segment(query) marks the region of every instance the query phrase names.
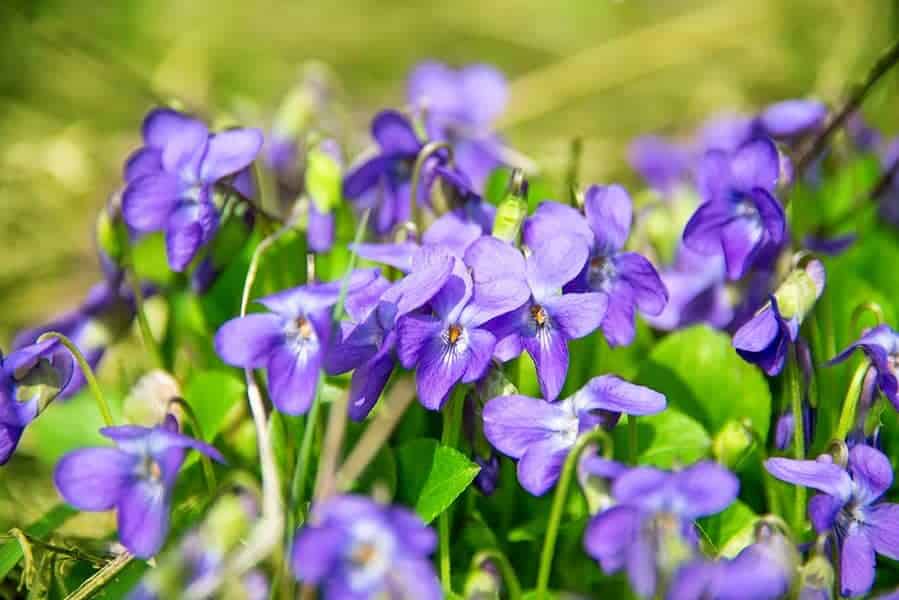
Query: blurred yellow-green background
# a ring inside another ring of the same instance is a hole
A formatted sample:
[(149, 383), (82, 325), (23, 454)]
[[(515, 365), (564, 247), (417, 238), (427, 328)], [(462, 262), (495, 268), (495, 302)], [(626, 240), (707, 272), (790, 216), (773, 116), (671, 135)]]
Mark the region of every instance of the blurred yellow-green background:
[[(562, 169), (570, 139), (584, 138), (583, 178), (592, 182), (629, 177), (624, 160), (629, 139), (646, 132), (685, 133), (705, 117), (723, 110), (751, 111), (771, 101), (794, 96), (815, 96), (837, 102), (848, 83), (862, 76), (887, 42), (899, 31), (896, 2), (889, 0), (770, 0), (713, 2), (693, 0), (572, 0), (551, 3), (532, 0), (459, 0), (437, 3), (385, 0), (355, 0), (350, 2), (179, 0), (88, 2), (81, 0), (7, 0), (0, 5), (0, 235), (4, 260), (0, 273), (0, 340), (5, 345), (14, 330), (76, 304), (99, 272), (92, 245), (92, 224), (96, 211), (120, 183), (120, 165), (138, 142), (141, 117), (153, 103), (177, 98), (209, 115), (269, 113), (296, 77), (303, 62), (315, 58), (330, 64), (341, 80), (360, 131), (376, 108), (403, 103), (405, 75), (418, 60), (432, 57), (455, 63), (486, 61), (501, 67), (512, 81), (513, 99), (501, 127), (513, 144), (550, 171)], [(890, 77), (866, 103), (866, 114), (889, 132), (895, 119), (896, 77)]]

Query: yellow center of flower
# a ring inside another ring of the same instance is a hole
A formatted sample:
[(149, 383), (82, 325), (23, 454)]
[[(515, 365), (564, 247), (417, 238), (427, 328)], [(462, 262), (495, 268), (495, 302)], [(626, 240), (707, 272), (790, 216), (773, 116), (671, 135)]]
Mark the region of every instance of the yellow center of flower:
[(590, 267), (595, 270), (599, 270), (604, 266), (606, 262), (606, 258), (603, 256), (594, 256), (590, 261)]
[(530, 307), (530, 312), (532, 317), (538, 326), (542, 326), (546, 323), (547, 319), (547, 314), (544, 308), (539, 305), (535, 304)]
[(299, 333), (302, 338), (308, 339), (312, 337), (314, 332), (310, 321), (303, 316), (300, 316), (295, 320), (295, 324)]
[(376, 555), (376, 549), (374, 545), (369, 543), (361, 543), (353, 551), (351, 555), (351, 560), (358, 565), (363, 566), (369, 563)]
[(455, 324), (448, 327), (448, 339), (451, 344), (455, 344), (461, 337), (463, 332), (462, 328), (459, 325)]

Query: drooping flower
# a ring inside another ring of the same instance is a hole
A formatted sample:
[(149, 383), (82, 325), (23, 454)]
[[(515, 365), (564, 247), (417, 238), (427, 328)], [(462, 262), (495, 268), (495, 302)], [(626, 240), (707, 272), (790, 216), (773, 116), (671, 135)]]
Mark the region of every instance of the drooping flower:
[(789, 345), (796, 342), (801, 323), (814, 306), (817, 300), (823, 292), (826, 280), (824, 268), (820, 261), (812, 259), (804, 267), (793, 270), (761, 309), (734, 334), (733, 346), (744, 360), (757, 364), (769, 375), (776, 375), (783, 369)]
[(691, 558), (696, 541), (692, 520), (720, 512), (735, 500), (739, 486), (738, 478), (715, 462), (703, 461), (679, 471), (669, 472), (650, 467), (637, 467), (617, 477), (613, 485), (613, 494), (618, 504), (593, 517), (584, 534), (586, 553), (598, 560), (604, 572), (614, 573), (626, 568), (632, 588), (640, 597), (652, 597), (662, 581), (670, 579), (678, 567)]
[(899, 505), (879, 500), (892, 484), (893, 474), (889, 459), (884, 454), (872, 447), (860, 444), (850, 449), (847, 467), (835, 464), (829, 455), (824, 455), (815, 460), (796, 460), (784, 458), (771, 458), (764, 463), (768, 472), (782, 481), (815, 489), (822, 493), (810, 498), (808, 509), (810, 519), (817, 533), (831, 532), (840, 549), (840, 569), (842, 594), (850, 598), (866, 594), (873, 584), (875, 571), (875, 553), (895, 560), (899, 558)]
[(73, 361), (70, 353), (53, 339), (20, 347), (5, 358), (0, 352), (0, 466), (7, 463), (17, 447), (24, 430), (51, 401), (68, 385), (73, 373)]
[(144, 146), (131, 155), (125, 165), (126, 187), (121, 198), (124, 221), (136, 232), (165, 231), (168, 260), (172, 270), (181, 271), (193, 260), (200, 248), (211, 240), (218, 225), (219, 216), (212, 199), (213, 186), (217, 181), (235, 174), (251, 164), (262, 146), (263, 137), (260, 131), (253, 129), (234, 129), (212, 134), (201, 121), (170, 109), (155, 109), (146, 116), (143, 125)]
[(555, 400), (563, 387), (569, 366), (568, 341), (586, 336), (600, 326), (606, 314), (608, 298), (606, 294), (593, 292), (575, 292), (563, 294), (563, 287), (581, 272), (588, 256), (588, 247), (577, 237), (562, 236), (540, 242), (525, 259), (523, 264), (510, 264), (509, 268), (524, 266), (519, 277), (527, 282), (530, 292), (528, 301), (518, 309), (491, 322), (488, 326), (496, 335), (499, 340), (496, 350), (497, 357), (504, 361), (517, 357), (525, 349), (534, 362), (543, 398), (548, 401)]
[(160, 551), (168, 533), (173, 489), (187, 449), (192, 448), (220, 462), (225, 461), (216, 449), (202, 442), (178, 433), (176, 420), (170, 417), (164, 424), (151, 428), (131, 425), (101, 428), (102, 434), (116, 443), (116, 448), (104, 447), (78, 449), (65, 455), (56, 466), (54, 478), (57, 489), (66, 501), (80, 510), (95, 511), (117, 510), (119, 536), (122, 543), (131, 553), (140, 558), (148, 558)]
[(729, 278), (738, 280), (752, 267), (767, 248), (780, 245), (785, 236), (786, 224), (783, 209), (773, 194), (781, 173), (779, 153), (769, 138), (756, 138), (743, 145), (732, 154), (713, 150), (704, 155), (699, 166), (698, 185), (704, 201), (687, 224), (683, 236), (684, 243), (693, 250), (706, 255), (723, 254)]
[(891, 403), (899, 410), (899, 354), (899, 335), (890, 326), (883, 324), (866, 331), (861, 337), (829, 361), (830, 366), (845, 361), (857, 348), (865, 353), (876, 373), (876, 381), (879, 388)]
[(497, 167), (505, 163), (509, 153), (505, 151), (502, 141), (493, 131), (493, 124), (505, 109), (508, 98), (507, 82), (503, 74), (489, 65), (475, 64), (456, 70), (442, 63), (429, 61), (418, 64), (410, 75), (407, 84), (409, 102), (422, 110), (429, 137), (453, 144), (454, 158), (462, 171), (468, 174), (478, 189), (482, 189), (488, 175)]
[(380, 505), (366, 497), (345, 495), (333, 497), (313, 507), (311, 518), (297, 533), (291, 553), (292, 570), (299, 581), (317, 586), (322, 598), (373, 598), (437, 600), (442, 597), (441, 587), (429, 558), (436, 546), (436, 535), (413, 513), (402, 507)]
[(418, 396), (424, 407), (434, 410), (441, 408), (456, 382), (470, 383), (476, 381), (485, 373), (496, 345), (496, 338), (484, 325), (487, 321), (515, 310), (526, 302), (530, 294), (527, 283), (520, 276), (524, 271), (524, 259), (518, 250), (494, 238), (482, 237), (466, 250), (464, 262), (455, 257), (452, 274), (442, 288), (429, 302), (433, 314), (408, 314), (398, 322), (398, 357), (405, 368), (415, 368)]
[(499, 396), (487, 402), (483, 410), (484, 432), (489, 442), (501, 452), (519, 461), (517, 470), (519, 482), (526, 490), (535, 495), (542, 495), (556, 483), (565, 460), (580, 435), (599, 426), (615, 422), (619, 414), (645, 415), (658, 413), (666, 407), (665, 396), (646, 387), (632, 384), (613, 375), (603, 375), (592, 379), (580, 390), (566, 399), (554, 402), (518, 395)]

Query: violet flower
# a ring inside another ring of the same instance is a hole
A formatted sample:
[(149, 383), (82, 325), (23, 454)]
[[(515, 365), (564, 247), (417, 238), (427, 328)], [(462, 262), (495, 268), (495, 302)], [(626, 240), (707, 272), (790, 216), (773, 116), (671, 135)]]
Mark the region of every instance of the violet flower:
[(739, 279), (755, 264), (756, 260), (766, 247), (779, 245), (784, 240), (786, 225), (783, 208), (773, 195), (780, 175), (780, 161), (778, 152), (771, 139), (757, 138), (748, 142), (731, 154), (720, 151), (710, 151), (705, 154), (699, 166), (698, 185), (704, 201), (688, 222), (683, 235), (684, 243), (693, 250), (706, 255), (724, 254), (729, 279)]
[(523, 263), (509, 264), (510, 274), (514, 266), (524, 267), (518, 276), (526, 281), (530, 292), (528, 301), (518, 309), (492, 321), (488, 326), (499, 339), (495, 353), (500, 360), (506, 361), (516, 357), (525, 349), (534, 362), (542, 395), (545, 400), (552, 401), (557, 398), (564, 384), (569, 364), (568, 341), (586, 336), (599, 327), (606, 315), (608, 298), (607, 294), (591, 292), (563, 294), (563, 287), (581, 272), (588, 255), (588, 247), (578, 237), (560, 236), (553, 240), (546, 240), (535, 246)]
[[(256, 300), (270, 311), (233, 318), (221, 326), (215, 337), (215, 348), (221, 359), (229, 365), (253, 369), (266, 368), (272, 402), (282, 413), (294, 415), (303, 414), (309, 409), (317, 389), (320, 370), (331, 333), (331, 311), (339, 298), (342, 281), (324, 283), (313, 283), (282, 291)], [(348, 284), (348, 294), (357, 291), (373, 281), (376, 275), (373, 270), (358, 270), (351, 275)]]
[(628, 154), (628, 159), (632, 168), (639, 173), (649, 186), (665, 197), (670, 196), (678, 186), (686, 181), (689, 175), (690, 159), (688, 151), (675, 143), (657, 136), (647, 135), (636, 139), (631, 143)]
[(545, 242), (558, 243), (560, 231), (577, 237), (585, 242), (590, 250), (589, 257), (579, 277), (566, 286), (566, 291), (592, 291), (607, 297), (607, 310), (600, 326), (611, 347), (630, 344), (635, 336), (635, 313), (637, 309), (649, 315), (659, 315), (668, 301), (668, 293), (653, 265), (639, 253), (622, 251), (632, 228), (632, 202), (625, 189), (617, 185), (605, 186), (590, 186), (585, 194), (585, 219), (575, 210), (558, 203), (546, 202), (540, 205), (534, 215), (527, 220), (524, 227), (524, 240), (532, 248)]
[(451, 389), (457, 382), (470, 383), (480, 378), (487, 369), (496, 344), (496, 337), (483, 326), (487, 321), (510, 312), (523, 305), (530, 295), (527, 283), (520, 276), (524, 271), (524, 259), (518, 250), (494, 238), (482, 237), (466, 250), (464, 263), (455, 257), (452, 274), (442, 288), (430, 301), (433, 314), (408, 314), (398, 322), (398, 355), (403, 366), (408, 369), (415, 368), (418, 397), (425, 408), (439, 410), (446, 400)]
[(718, 561), (697, 560), (679, 569), (665, 597), (669, 600), (774, 600), (785, 597), (790, 588), (793, 573), (790, 565), (783, 563), (778, 557), (772, 556), (762, 544), (754, 544), (747, 547), (732, 559), (722, 559)]
[(213, 187), (217, 181), (241, 171), (253, 162), (263, 143), (262, 133), (254, 129), (234, 129), (212, 134), (201, 121), (170, 109), (155, 109), (146, 116), (143, 125), (144, 146), (130, 156), (125, 166), (126, 187), (122, 197), (122, 210), (126, 224), (137, 232), (165, 231), (168, 262), (174, 271), (183, 271), (196, 255), (199, 249), (210, 241), (218, 225), (219, 216), (212, 199)]
[(597, 560), (605, 573), (614, 573), (626, 568), (632, 588), (640, 597), (653, 597), (661, 579), (670, 577), (680, 564), (689, 558), (697, 538), (691, 521), (722, 511), (735, 500), (739, 486), (739, 480), (726, 469), (713, 462), (703, 461), (679, 471), (669, 472), (650, 467), (637, 467), (617, 477), (612, 488), (617, 505), (592, 518), (585, 531), (584, 542), (587, 553)]
[(504, 112), (508, 98), (507, 82), (503, 74), (489, 65), (475, 64), (455, 70), (442, 63), (429, 61), (418, 64), (410, 75), (407, 84), (409, 102), (423, 111), (428, 136), (433, 139), (450, 142), (454, 150), (454, 159), (460, 169), (470, 177), (478, 189), (482, 189), (489, 174), (497, 167), (503, 164), (505, 154), (502, 141), (493, 131), (493, 122)]
[(829, 361), (830, 365), (844, 362), (857, 348), (865, 353), (876, 373), (876, 384), (895, 408), (899, 411), (899, 380), (897, 376), (899, 372), (899, 335), (890, 326), (883, 324), (868, 330), (856, 341)]
[(297, 532), (291, 553), (291, 567), (298, 581), (318, 587), (321, 598), (373, 598), (437, 600), (442, 598), (442, 590), (429, 558), (436, 546), (437, 536), (413, 513), (402, 507), (380, 505), (365, 497), (345, 495), (333, 497), (313, 507), (309, 521)]
[(175, 419), (170, 416), (164, 424), (151, 428), (131, 425), (101, 428), (101, 433), (116, 443), (116, 448), (104, 447), (79, 449), (65, 455), (56, 466), (54, 478), (57, 489), (67, 502), (83, 511), (105, 511), (115, 508), (117, 513), (120, 542), (138, 558), (150, 558), (160, 550), (168, 533), (172, 495), (178, 472), (184, 462), (186, 449), (192, 448), (220, 462), (225, 461), (218, 451), (210, 445), (178, 433)]
[(592, 379), (580, 390), (566, 399), (554, 402), (518, 395), (499, 396), (487, 402), (483, 409), (484, 433), (490, 443), (499, 451), (518, 460), (517, 476), (523, 488), (535, 495), (542, 495), (555, 484), (567, 456), (581, 434), (614, 419), (620, 414), (645, 415), (658, 413), (666, 407), (666, 399), (663, 395), (648, 388), (630, 383), (613, 375), (603, 375)]
[(21, 347), (5, 357), (0, 352), (0, 466), (6, 464), (12, 456), (25, 429), (38, 415), (68, 384), (73, 374), (73, 360), (69, 352), (56, 340), (52, 339)]
[(786, 140), (795, 139), (805, 135), (821, 126), (827, 116), (827, 107), (821, 102), (816, 100), (796, 99), (789, 99), (772, 104), (765, 108), (759, 115), (757, 119), (757, 126), (763, 134), (778, 140)]
[(868, 593), (874, 581), (875, 569), (875, 553), (895, 560), (899, 558), (899, 505), (879, 500), (892, 484), (893, 474), (889, 459), (880, 451), (865, 445), (856, 445), (849, 451), (848, 467), (837, 466), (829, 455), (824, 455), (815, 460), (796, 460), (784, 458), (771, 458), (764, 463), (768, 472), (782, 481), (815, 489), (822, 493), (810, 499), (808, 509), (811, 522), (818, 533), (831, 532), (840, 549), (840, 569), (842, 596), (855, 597)]

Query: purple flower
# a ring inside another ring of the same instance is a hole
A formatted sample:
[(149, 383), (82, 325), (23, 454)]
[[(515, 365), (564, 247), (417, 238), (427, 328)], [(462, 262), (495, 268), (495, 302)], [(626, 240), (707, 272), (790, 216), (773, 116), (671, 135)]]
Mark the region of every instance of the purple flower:
[(334, 497), (314, 507), (308, 523), (297, 532), (291, 553), (291, 566), (298, 581), (318, 586), (322, 598), (375, 598), (436, 600), (442, 597), (441, 587), (429, 558), (436, 546), (436, 536), (416, 515), (402, 507), (382, 506), (365, 497), (344, 495)]
[(50, 340), (24, 346), (5, 357), (0, 352), (0, 465), (6, 464), (12, 456), (25, 429), (60, 391), (65, 389), (71, 379), (74, 365), (70, 353), (55, 340)]
[[(635, 313), (637, 309), (649, 315), (659, 315), (667, 302), (668, 294), (655, 269), (648, 260), (638, 253), (622, 251), (630, 233), (632, 221), (632, 202), (625, 189), (617, 185), (589, 187), (585, 195), (585, 208), (586, 220), (575, 210), (558, 203), (546, 202), (540, 205), (534, 215), (524, 225), (524, 239), (532, 249), (543, 243), (555, 245), (560, 243), (559, 231), (565, 232), (582, 240), (589, 249), (589, 257), (579, 277), (566, 286), (566, 291), (591, 291), (607, 297), (607, 309), (601, 323), (601, 328), (611, 346), (626, 345), (632, 342), (635, 334)], [(565, 259), (572, 262), (577, 255)]]
[(614, 422), (620, 413), (639, 415), (656, 414), (665, 408), (666, 400), (663, 395), (648, 388), (632, 384), (613, 375), (603, 375), (592, 379), (580, 390), (570, 397), (560, 401), (552, 402), (519, 395), (500, 396), (487, 402), (483, 410), (484, 432), (489, 442), (501, 452), (519, 461), (517, 470), (519, 482), (526, 490), (535, 495), (542, 495), (555, 484), (567, 455), (581, 434), (609, 421)]
[(638, 172), (650, 186), (664, 196), (669, 196), (677, 186), (685, 182), (688, 176), (690, 163), (690, 157), (687, 150), (676, 144), (656, 136), (642, 136), (631, 143), (628, 156), (631, 167)]
[(79, 449), (64, 456), (56, 466), (54, 480), (57, 488), (65, 500), (80, 510), (95, 511), (117, 510), (119, 536), (122, 544), (138, 558), (149, 558), (160, 550), (168, 532), (172, 495), (178, 472), (184, 461), (186, 449), (192, 448), (220, 462), (225, 461), (216, 449), (202, 442), (178, 433), (176, 422), (171, 417), (162, 425), (152, 428), (131, 425), (103, 428), (100, 433), (116, 442), (116, 448), (103, 447)]
[(429, 137), (451, 143), (454, 149), (454, 158), (461, 170), (469, 175), (478, 189), (482, 189), (489, 173), (505, 162), (502, 142), (492, 129), (493, 123), (504, 111), (508, 98), (507, 81), (501, 73), (489, 65), (475, 64), (455, 70), (442, 63), (429, 61), (418, 64), (410, 75), (408, 82), (408, 98), (410, 103), (422, 109)]
[(123, 193), (122, 208), (126, 224), (137, 232), (165, 231), (168, 260), (172, 270), (183, 271), (201, 247), (210, 241), (218, 225), (219, 216), (212, 199), (213, 186), (218, 180), (235, 174), (251, 164), (262, 146), (263, 137), (260, 131), (253, 129), (235, 129), (212, 134), (201, 121), (170, 109), (155, 109), (146, 116), (143, 125), (144, 146), (130, 156), (125, 166), (126, 187)]
[(518, 250), (494, 238), (483, 237), (466, 249), (464, 262), (455, 257), (451, 276), (429, 303), (433, 314), (409, 314), (398, 321), (398, 355), (403, 367), (416, 369), (416, 380), (419, 399), (425, 407), (434, 410), (441, 408), (453, 386), (458, 382), (469, 383), (476, 381), (485, 373), (496, 345), (496, 337), (482, 325), (523, 305), (530, 295), (527, 282), (520, 277), (524, 270), (524, 259)]
[(862, 350), (867, 356), (876, 372), (877, 384), (880, 389), (895, 407), (899, 411), (899, 379), (897, 379), (897, 369), (899, 369), (899, 335), (887, 325), (879, 325), (867, 331), (855, 342), (829, 361), (830, 366), (844, 361), (857, 349)]
[(716, 463), (704, 461), (679, 471), (669, 472), (650, 467), (637, 467), (617, 477), (613, 485), (613, 494), (618, 504), (594, 517), (586, 528), (584, 542), (587, 553), (598, 561), (604, 572), (614, 573), (626, 568), (633, 590), (642, 597), (652, 597), (659, 584), (659, 577), (669, 577), (678, 565), (677, 557), (687, 558), (696, 539), (692, 524), (695, 519), (720, 512), (733, 502), (737, 495), (739, 482), (733, 474)]
[(516, 357), (525, 349), (534, 361), (543, 398), (550, 402), (556, 399), (564, 384), (569, 364), (568, 341), (586, 336), (598, 327), (606, 315), (608, 296), (602, 293), (563, 293), (561, 289), (581, 272), (589, 251), (587, 245), (577, 237), (561, 236), (553, 240), (545, 240), (536, 245), (523, 262), (510, 263), (508, 268), (511, 275), (515, 266), (522, 269), (517, 276), (526, 281), (530, 292), (528, 301), (518, 309), (491, 322), (489, 326), (499, 340), (496, 350), (497, 357), (504, 362)]
[(716, 600), (773, 600), (785, 597), (790, 588), (793, 575), (792, 565), (784, 561), (782, 557), (776, 555), (762, 542), (747, 547), (732, 559), (724, 559), (713, 562), (700, 559), (692, 562), (679, 569), (666, 595), (667, 600), (702, 600), (712, 598)]
[[(282, 412), (293, 415), (303, 414), (308, 410), (315, 395), (323, 357), (331, 335), (331, 312), (340, 295), (341, 281), (309, 284), (286, 290), (257, 300), (270, 311), (234, 318), (222, 325), (215, 337), (216, 351), (226, 364), (252, 369), (263, 368), (267, 370), (269, 389), (274, 405)], [(371, 283), (377, 274), (372, 270), (358, 270), (350, 277), (348, 291), (353, 293)]]
[(684, 243), (693, 250), (706, 255), (723, 254), (730, 279), (739, 279), (753, 266), (766, 247), (779, 245), (783, 241), (786, 227), (784, 212), (780, 204), (773, 195), (780, 175), (780, 163), (778, 151), (770, 138), (757, 138), (748, 142), (731, 154), (721, 151), (709, 151), (703, 157), (699, 167), (698, 184), (704, 202), (688, 222), (683, 235)]
[(892, 484), (893, 474), (889, 459), (880, 451), (865, 445), (857, 445), (849, 452), (848, 467), (838, 466), (828, 454), (813, 460), (795, 460), (783, 458), (770, 458), (765, 463), (766, 469), (774, 476), (783, 481), (812, 488), (822, 492), (810, 499), (808, 509), (811, 522), (818, 533), (831, 532), (840, 549), (842, 595), (850, 597), (865, 595), (873, 584), (875, 572), (875, 553), (894, 559), (899, 559), (899, 505), (879, 500)]
[(668, 300), (662, 312), (656, 316), (647, 316), (646, 321), (655, 328), (668, 331), (686, 327), (698, 323), (706, 323), (718, 329), (724, 329), (733, 321), (735, 313), (734, 296), (733, 291), (728, 288), (723, 258), (699, 255), (682, 244), (678, 250), (678, 257), (673, 267), (661, 272), (660, 278), (669, 295)]
[(372, 120), (372, 135), (379, 147), (378, 153), (347, 174), (343, 182), (343, 193), (349, 199), (355, 201), (360, 208), (373, 208), (372, 223), (374, 231), (380, 234), (388, 233), (398, 224), (408, 221), (411, 215), (411, 177), (415, 161), (423, 146), (409, 120), (398, 111), (384, 110)]
[(758, 116), (757, 125), (765, 135), (780, 140), (786, 140), (798, 138), (816, 129), (822, 124), (827, 115), (827, 108), (822, 102), (815, 100), (791, 99), (771, 104)]

